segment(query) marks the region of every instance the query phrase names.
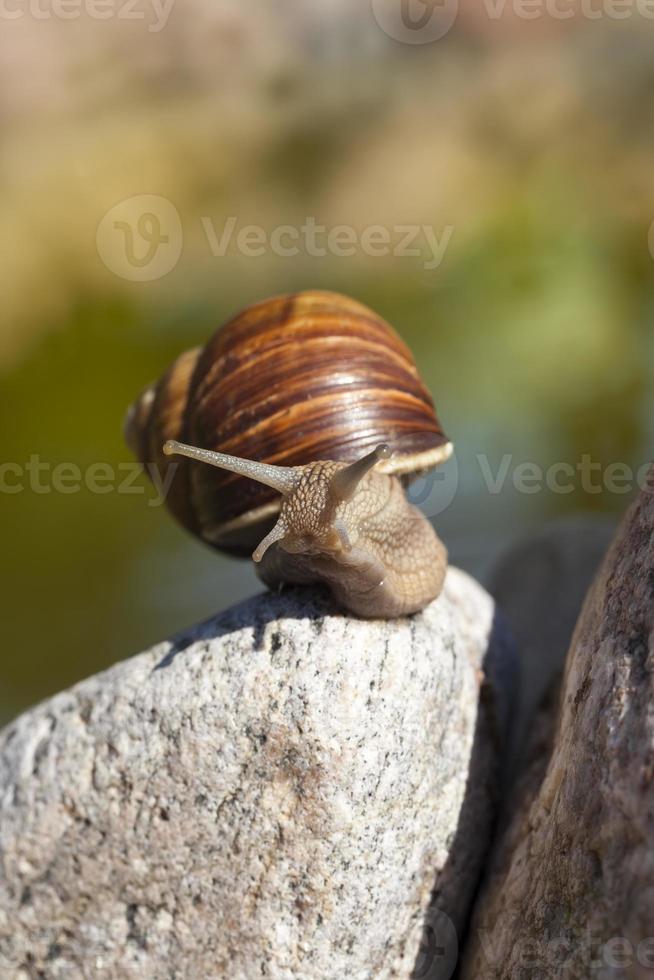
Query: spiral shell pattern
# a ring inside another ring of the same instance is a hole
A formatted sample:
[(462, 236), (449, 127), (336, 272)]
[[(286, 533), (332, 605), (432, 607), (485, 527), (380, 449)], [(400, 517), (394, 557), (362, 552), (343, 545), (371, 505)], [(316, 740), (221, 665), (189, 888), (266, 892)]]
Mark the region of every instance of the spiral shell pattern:
[(364, 305), (336, 293), (311, 291), (275, 297), (248, 307), (218, 330), (204, 347), (182, 354), (157, 384), (148, 387), (129, 412), (126, 429), (129, 444), (141, 462), (155, 462), (164, 475), (168, 466), (176, 466), (167, 501), (169, 508), (184, 525), (210, 543), (236, 554), (247, 553), (277, 512), (280, 503), (275, 491), (239, 476), (183, 460), (171, 461), (160, 453), (163, 442), (170, 438), (198, 446), (268, 463), (291, 466), (322, 459), (352, 462), (382, 442), (389, 443), (394, 453), (382, 468), (400, 474), (423, 473), (448, 457), (451, 447), (436, 417), (433, 401), (420, 377), (411, 353), (389, 324)]

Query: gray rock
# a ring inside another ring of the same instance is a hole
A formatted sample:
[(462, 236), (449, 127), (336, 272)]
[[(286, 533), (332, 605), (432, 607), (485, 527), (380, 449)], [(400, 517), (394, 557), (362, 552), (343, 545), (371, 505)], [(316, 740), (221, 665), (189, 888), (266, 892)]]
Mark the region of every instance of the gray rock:
[(586, 978), (644, 978), (654, 975), (654, 494), (642, 491), (621, 527), (587, 597), (568, 652), (560, 697), (555, 694), (540, 712), (529, 764), (517, 790), (512, 819), (500, 842), (474, 914), (462, 975), (464, 980)]
[(428, 931), (419, 964), (420, 976), (448, 976), (456, 959), (456, 933), (465, 918), (487, 842), (506, 707), (504, 678), (510, 676), (510, 647), (498, 632), (492, 599), (465, 574), (451, 568), (443, 595), (419, 616), (393, 621), (361, 621), (340, 615), (322, 595), (306, 590), (256, 597), (214, 619), (82, 683), (26, 713), (0, 735), (0, 969), (1, 977), (104, 978), (351, 978), (410, 977), (426, 922), (448, 933), (448, 949), (432, 948)]
[(520, 688), (512, 731), (513, 745), (508, 764), (509, 770), (515, 770), (523, 755), (523, 749), (539, 705), (549, 690), (559, 684), (563, 667), (574, 629), (587, 592), (615, 533), (615, 524), (611, 519), (590, 515), (577, 515), (552, 521), (510, 546), (493, 567), (488, 577), (487, 588), (506, 617), (520, 654)]

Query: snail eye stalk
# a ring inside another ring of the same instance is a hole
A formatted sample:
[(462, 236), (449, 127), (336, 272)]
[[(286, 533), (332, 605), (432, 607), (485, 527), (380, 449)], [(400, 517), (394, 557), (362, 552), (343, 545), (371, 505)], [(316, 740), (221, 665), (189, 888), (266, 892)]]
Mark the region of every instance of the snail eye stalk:
[(333, 496), (341, 503), (351, 499), (364, 476), (381, 460), (390, 458), (392, 454), (390, 448), (387, 444), (380, 444), (372, 452), (337, 472), (332, 479), (330, 488)]
[(179, 455), (217, 467), (254, 480), (268, 486), (284, 495), (291, 493), (298, 485), (300, 477), (298, 472), (295, 468), (270, 465), (192, 446), (173, 440), (168, 440), (163, 447), (164, 455)]

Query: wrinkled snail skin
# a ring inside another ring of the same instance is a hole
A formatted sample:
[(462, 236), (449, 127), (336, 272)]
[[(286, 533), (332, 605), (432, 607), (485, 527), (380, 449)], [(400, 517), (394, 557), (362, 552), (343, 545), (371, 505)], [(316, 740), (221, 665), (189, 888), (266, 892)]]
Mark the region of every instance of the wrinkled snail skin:
[(215, 332), (204, 346), (182, 353), (157, 382), (148, 386), (130, 409), (125, 425), (126, 441), (152, 478), (165, 488), (165, 506), (187, 530), (214, 548), (235, 556), (254, 558), (260, 577), (273, 589), (284, 583), (326, 582), (341, 606), (363, 617), (392, 617), (411, 613), (425, 607), (441, 591), (448, 555), (427, 519), (405, 498), (404, 486), (449, 458), (452, 447), (437, 418), (433, 400), (405, 343), (387, 322), (363, 304), (334, 292), (311, 290), (272, 298), (247, 307)]
[(341, 606), (364, 618), (391, 618), (417, 612), (440, 594), (447, 565), (447, 552), (426, 518), (408, 502), (398, 478), (375, 471), (376, 465), (391, 456), (389, 447), (383, 444), (353, 464), (320, 461), (293, 468), (270, 466), (169, 441), (164, 446), (165, 455), (177, 454), (267, 483), (283, 494), (278, 521), (252, 553), (260, 579), (273, 590), (284, 584), (326, 583)]
[(306, 584), (321, 582), (327, 584), (339, 605), (362, 618), (393, 618), (418, 612), (440, 595), (447, 567), (447, 552), (432, 526), (420, 511), (409, 503), (397, 478), (372, 472), (344, 518), (348, 528), (356, 527), (357, 531), (349, 534), (355, 541), (349, 550), (340, 549), (332, 553), (306, 554), (286, 551), (283, 542), (274, 543), (266, 552), (257, 569), (258, 576), (273, 590), (285, 583)]

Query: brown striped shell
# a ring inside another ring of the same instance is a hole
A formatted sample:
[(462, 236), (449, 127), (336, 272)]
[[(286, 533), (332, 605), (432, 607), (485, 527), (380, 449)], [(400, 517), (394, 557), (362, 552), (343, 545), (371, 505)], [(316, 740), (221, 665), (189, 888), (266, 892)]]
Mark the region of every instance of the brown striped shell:
[(146, 389), (130, 410), (125, 428), (129, 445), (143, 463), (156, 463), (164, 480), (169, 466), (175, 467), (166, 505), (183, 525), (213, 545), (236, 554), (248, 554), (275, 520), (280, 499), (274, 490), (234, 474), (161, 454), (166, 438), (263, 462), (291, 466), (318, 460), (355, 461), (382, 442), (389, 443), (394, 456), (379, 467), (402, 476), (424, 472), (446, 459), (452, 449), (438, 422), (431, 397), (421, 379), (409, 349), (387, 323), (364, 305), (334, 292), (310, 291), (276, 297), (248, 307), (215, 332), (205, 346), (182, 354), (158, 382)]

